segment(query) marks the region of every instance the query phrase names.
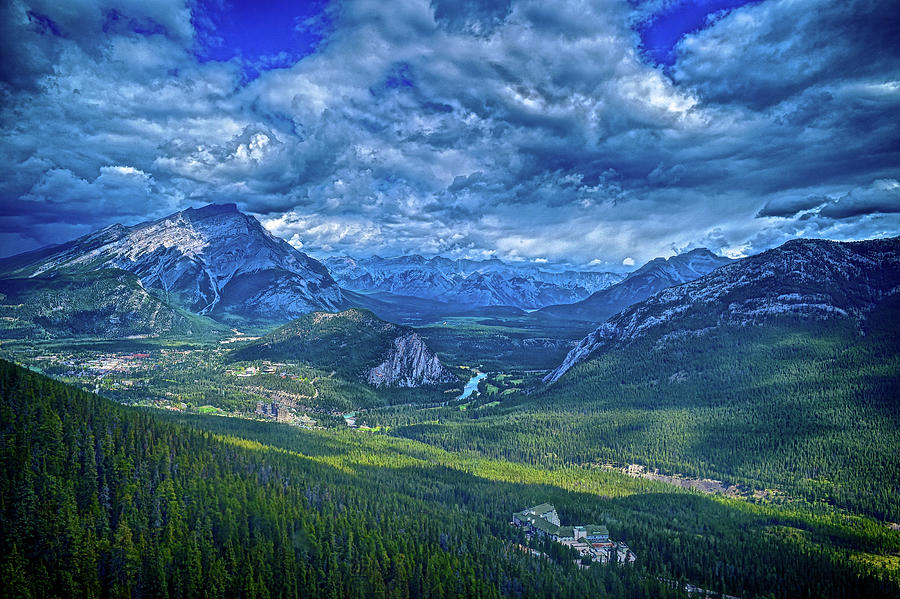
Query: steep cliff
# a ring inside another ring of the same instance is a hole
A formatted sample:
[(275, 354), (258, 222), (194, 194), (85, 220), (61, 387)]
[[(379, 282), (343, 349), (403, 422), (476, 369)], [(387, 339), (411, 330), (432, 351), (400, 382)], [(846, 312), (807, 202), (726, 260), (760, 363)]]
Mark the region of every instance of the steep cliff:
[(392, 346), (383, 362), (368, 371), (366, 381), (377, 387), (385, 386), (402, 387), (415, 387), (453, 382), (457, 380), (456, 376), (442, 365), (439, 359), (427, 346), (422, 338), (416, 332), (408, 332), (393, 339)]

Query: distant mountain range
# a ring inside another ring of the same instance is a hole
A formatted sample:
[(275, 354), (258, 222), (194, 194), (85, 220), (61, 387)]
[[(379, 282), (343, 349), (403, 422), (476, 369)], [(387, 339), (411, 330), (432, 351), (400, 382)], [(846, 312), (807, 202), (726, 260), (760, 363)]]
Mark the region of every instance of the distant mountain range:
[(333, 370), (350, 379), (361, 379), (376, 387), (416, 387), (458, 382), (458, 377), (445, 367), (417, 333), (411, 329), (381, 320), (368, 310), (352, 309), (337, 313), (317, 312), (305, 315), (261, 338), (233, 351), (231, 357), (236, 360), (256, 360), (301, 361), (324, 370)]
[(630, 274), (620, 282), (595, 292), (585, 299), (577, 302), (544, 307), (537, 313), (541, 316), (599, 323), (635, 303), (641, 301), (666, 288), (694, 280), (733, 260), (718, 256), (703, 247), (666, 259), (656, 258)]
[(900, 288), (900, 236), (895, 238), (854, 242), (836, 242), (821, 240), (793, 240), (777, 248), (733, 262), (685, 284), (670, 287), (616, 314), (587, 336), (570, 352), (562, 364), (545, 378), (545, 382), (554, 382), (575, 366), (602, 351), (626, 345), (643, 338), (656, 339), (656, 343), (678, 343), (691, 336), (704, 335), (717, 328), (750, 326), (786, 319), (793, 321), (806, 320), (850, 319), (860, 323), (862, 334), (864, 318), (881, 302), (889, 298), (896, 299)]
[[(328, 267), (268, 233), (256, 219), (238, 211), (234, 204), (213, 204), (197, 209), (186, 209), (161, 219), (132, 226), (113, 225), (73, 241), (0, 260), (0, 311), (5, 317), (2, 327), (15, 335), (66, 336), (77, 334), (117, 337), (125, 335), (173, 335), (196, 334), (218, 328), (218, 324), (283, 323), (315, 310), (335, 312), (350, 307), (366, 307), (391, 320), (417, 322), (440, 315), (498, 306), (527, 310), (581, 299), (620, 280), (625, 275), (603, 272), (550, 272), (538, 268), (505, 264), (498, 260), (477, 261), (409, 256), (388, 259), (336, 257), (327, 259)], [(58, 293), (64, 283), (68, 292)], [(29, 309), (16, 308), (27, 303)]]
[(625, 276), (608, 272), (575, 271), (553, 272), (530, 266), (511, 265), (496, 259), (481, 261), (463, 259), (453, 260), (442, 257), (426, 258), (416, 255), (387, 258), (375, 256), (369, 258), (333, 257), (323, 260), (329, 271), (343, 288), (364, 293), (378, 292), (401, 296), (434, 300), (454, 305), (457, 310), (488, 306), (511, 306), (526, 310), (533, 310), (546, 305), (575, 302), (620, 281)]

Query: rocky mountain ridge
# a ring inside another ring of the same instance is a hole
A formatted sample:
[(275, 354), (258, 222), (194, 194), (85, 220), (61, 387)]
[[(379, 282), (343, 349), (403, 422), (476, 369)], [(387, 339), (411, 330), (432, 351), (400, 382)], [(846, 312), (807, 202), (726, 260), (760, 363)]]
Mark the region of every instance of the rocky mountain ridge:
[(47, 277), (62, 273), (89, 273), (108, 267), (137, 274), (143, 286), (166, 300), (200, 314), (219, 316), (234, 314), (258, 318), (286, 320), (316, 309), (336, 309), (342, 302), (341, 291), (323, 265), (267, 232), (256, 219), (238, 211), (234, 204), (211, 204), (197, 209), (187, 209), (158, 220), (132, 226), (114, 225), (63, 245), (28, 254), (0, 261), (0, 271), (7, 276), (22, 278)]
[(703, 247), (668, 258), (656, 258), (630, 274), (622, 281), (594, 293), (587, 298), (576, 303), (548, 306), (538, 311), (540, 316), (570, 320), (578, 320), (599, 323), (628, 306), (643, 300), (668, 287), (694, 280), (726, 264), (731, 263), (730, 259), (718, 256)]
[(561, 365), (545, 377), (544, 382), (554, 382), (571, 369), (600, 350), (626, 344), (647, 336), (655, 336), (658, 344), (674, 342), (689, 335), (702, 335), (714, 328), (726, 326), (748, 326), (765, 323), (774, 318), (822, 320), (836, 318), (846, 318), (861, 322), (879, 302), (900, 293), (900, 237), (856, 242), (835, 242), (823, 240), (792, 240), (777, 248), (736, 261), (693, 281), (666, 289), (610, 318), (573, 348)]

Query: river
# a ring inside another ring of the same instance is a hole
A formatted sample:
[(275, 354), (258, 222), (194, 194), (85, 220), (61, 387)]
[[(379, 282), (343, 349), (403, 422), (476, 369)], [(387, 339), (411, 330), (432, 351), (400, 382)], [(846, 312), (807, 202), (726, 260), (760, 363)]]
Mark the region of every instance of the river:
[(457, 399), (462, 400), (467, 398), (474, 393), (477, 389), (480, 381), (487, 376), (487, 373), (477, 373), (465, 384), (464, 389), (462, 393)]

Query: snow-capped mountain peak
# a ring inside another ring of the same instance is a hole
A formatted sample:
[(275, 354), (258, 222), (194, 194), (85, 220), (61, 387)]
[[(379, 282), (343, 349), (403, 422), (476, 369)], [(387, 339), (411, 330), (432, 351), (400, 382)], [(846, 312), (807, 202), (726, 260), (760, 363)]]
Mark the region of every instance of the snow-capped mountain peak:
[(468, 307), (509, 305), (524, 309), (534, 309), (548, 304), (576, 301), (621, 280), (623, 276), (611, 273), (582, 271), (550, 272), (531, 266), (509, 265), (497, 259), (481, 261), (462, 259), (454, 260), (443, 257), (426, 258), (417, 255), (390, 258), (372, 257), (368, 258), (332, 257), (324, 260), (329, 270), (344, 288), (364, 292), (385, 292), (397, 295), (438, 300)]
[(259, 317), (288, 319), (316, 309), (335, 309), (342, 301), (340, 289), (321, 264), (271, 234), (254, 218), (240, 212), (234, 204), (211, 204), (200, 208), (190, 208), (160, 219), (129, 227), (114, 225), (60, 247), (59, 251), (19, 270), (28, 276), (46, 275), (58, 271), (88, 271), (104, 268), (116, 268), (135, 273), (146, 288), (156, 290), (168, 298), (202, 315), (224, 311)]

